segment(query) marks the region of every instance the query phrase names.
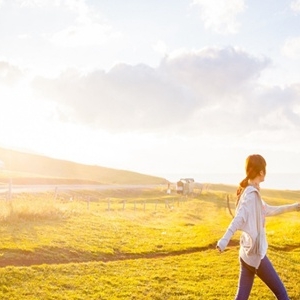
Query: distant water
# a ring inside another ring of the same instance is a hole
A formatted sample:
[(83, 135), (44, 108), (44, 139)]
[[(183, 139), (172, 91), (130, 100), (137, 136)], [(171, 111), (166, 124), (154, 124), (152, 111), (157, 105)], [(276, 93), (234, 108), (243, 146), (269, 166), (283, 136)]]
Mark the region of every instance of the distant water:
[[(217, 174), (210, 173), (206, 174), (164, 174), (158, 175), (163, 177), (172, 182), (176, 182), (182, 178), (194, 178), (195, 182), (202, 183), (207, 183), (226, 184), (233, 185), (237, 186), (242, 179), (244, 178), (244, 174)], [(263, 183), (261, 183), (261, 188), (273, 189), (284, 190), (300, 190), (300, 174), (288, 174), (278, 173), (272, 174), (268, 173)]]

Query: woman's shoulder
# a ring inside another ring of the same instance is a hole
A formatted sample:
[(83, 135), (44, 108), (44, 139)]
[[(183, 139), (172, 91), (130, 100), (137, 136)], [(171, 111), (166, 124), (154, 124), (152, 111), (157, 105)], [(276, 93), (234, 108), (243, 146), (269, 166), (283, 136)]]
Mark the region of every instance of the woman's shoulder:
[(251, 195), (251, 196), (255, 196), (259, 195), (259, 190), (254, 186), (250, 185), (246, 187), (243, 193), (245, 197), (246, 196)]
[(251, 203), (251, 204), (255, 202), (253, 200), (257, 199), (259, 196), (259, 192), (256, 188), (252, 186), (247, 186), (249, 187), (246, 187), (241, 197), (242, 202), (246, 204)]

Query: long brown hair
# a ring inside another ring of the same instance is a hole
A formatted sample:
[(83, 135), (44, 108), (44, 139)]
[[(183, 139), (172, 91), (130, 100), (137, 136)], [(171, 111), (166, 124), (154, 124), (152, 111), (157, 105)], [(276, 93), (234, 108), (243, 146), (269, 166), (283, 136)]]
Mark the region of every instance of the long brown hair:
[(261, 155), (257, 154), (252, 154), (254, 155), (249, 155), (246, 159), (245, 166), (246, 176), (239, 184), (239, 186), (237, 190), (237, 198), (236, 205), (237, 205), (240, 199), (241, 195), (245, 188), (249, 185), (248, 181), (255, 178), (262, 170), (265, 174), (266, 172), (266, 162), (264, 158)]

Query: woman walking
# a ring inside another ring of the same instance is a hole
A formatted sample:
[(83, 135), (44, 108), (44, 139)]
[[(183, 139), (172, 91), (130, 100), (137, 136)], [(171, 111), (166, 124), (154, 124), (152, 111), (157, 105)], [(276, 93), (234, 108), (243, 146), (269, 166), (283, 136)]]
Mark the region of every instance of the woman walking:
[(237, 192), (238, 199), (237, 200), (236, 214), (223, 237), (217, 242), (217, 248), (221, 253), (225, 249), (233, 235), (237, 230), (241, 230), (239, 257), (240, 261), (240, 271), (238, 289), (236, 295), (235, 300), (248, 300), (253, 285), (255, 274), (270, 288), (278, 300), (289, 300), (288, 294), (281, 280), (273, 267), (266, 254), (268, 246), (266, 238), (265, 227), (265, 216), (272, 216), (293, 211), (300, 210), (300, 203), (278, 206), (271, 206), (267, 204), (261, 199), (260, 192), (260, 183), (264, 181), (266, 174), (266, 161), (261, 155), (255, 154), (247, 157), (245, 166), (246, 172), (246, 178), (240, 182), (240, 186)]

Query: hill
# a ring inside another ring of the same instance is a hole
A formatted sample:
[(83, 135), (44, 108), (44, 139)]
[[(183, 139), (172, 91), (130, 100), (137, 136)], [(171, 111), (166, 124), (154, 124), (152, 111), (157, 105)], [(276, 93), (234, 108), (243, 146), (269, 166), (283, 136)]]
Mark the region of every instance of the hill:
[(0, 148), (0, 182), (7, 183), (8, 178), (12, 178), (14, 184), (158, 184), (167, 183), (166, 179), (130, 171), (114, 169), (105, 167), (81, 164), (69, 161), (51, 158), (40, 155), (16, 151), (15, 150)]
[[(53, 300), (78, 299), (101, 300), (158, 300), (162, 299), (183, 300), (215, 299), (230, 300), (234, 298), (239, 272), (238, 252), (240, 232), (235, 233), (223, 254), (219, 254), (215, 248), (218, 240), (224, 233), (232, 219), (227, 209), (226, 196), (230, 187), (223, 185), (211, 185), (210, 190), (205, 190), (190, 197), (183, 197), (174, 191), (169, 195), (162, 188), (96, 190), (90, 191), (71, 191), (72, 201), (67, 196), (63, 202), (61, 197), (54, 198), (52, 193), (15, 194), (12, 201), (2, 201), (0, 213), (0, 278), (0, 299), (5, 300), (34, 299)], [(268, 255), (287, 286), (291, 300), (300, 300), (299, 272), (300, 260), (300, 224), (299, 213), (292, 212), (285, 214), (271, 217), (266, 220), (269, 247)], [(274, 205), (292, 203), (299, 198), (299, 192), (293, 193), (286, 191), (270, 191), (267, 203)], [(252, 288), (251, 299), (271, 300), (275, 297), (261, 281), (257, 280)], [(87, 197), (91, 199), (87, 204)]]

